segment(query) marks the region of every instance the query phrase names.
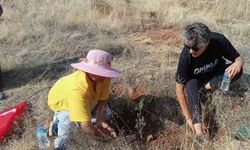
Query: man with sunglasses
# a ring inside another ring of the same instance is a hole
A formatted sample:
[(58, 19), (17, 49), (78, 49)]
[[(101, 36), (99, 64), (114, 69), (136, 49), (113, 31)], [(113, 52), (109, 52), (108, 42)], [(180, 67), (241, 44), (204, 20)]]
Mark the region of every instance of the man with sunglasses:
[[(210, 32), (209, 28), (205, 24), (199, 23), (195, 23), (186, 26), (183, 30), (181, 35), (184, 45), (184, 47), (180, 55), (179, 60), (176, 76), (176, 92), (177, 98), (187, 123), (191, 129), (196, 135), (196, 137), (202, 136), (204, 135), (202, 129), (201, 118), (200, 91), (210, 91), (218, 88), (223, 78), (223, 75), (226, 69), (227, 70), (227, 74), (230, 80), (234, 81), (240, 78), (242, 74), (243, 59), (227, 38), (221, 34), (213, 32)], [(226, 64), (226, 59), (233, 63)], [(185, 89), (187, 98), (184, 93)]]

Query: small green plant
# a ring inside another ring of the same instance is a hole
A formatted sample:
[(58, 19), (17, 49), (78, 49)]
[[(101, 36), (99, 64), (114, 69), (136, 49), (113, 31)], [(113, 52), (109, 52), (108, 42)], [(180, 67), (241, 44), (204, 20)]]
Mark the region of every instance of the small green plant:
[(134, 108), (136, 109), (134, 110), (138, 110), (139, 112), (138, 111), (137, 116), (135, 128), (138, 129), (140, 136), (141, 140), (143, 136), (143, 130), (146, 125), (146, 122), (144, 117), (142, 113), (142, 109), (145, 103), (145, 97), (141, 97), (143, 98), (141, 99), (138, 106)]

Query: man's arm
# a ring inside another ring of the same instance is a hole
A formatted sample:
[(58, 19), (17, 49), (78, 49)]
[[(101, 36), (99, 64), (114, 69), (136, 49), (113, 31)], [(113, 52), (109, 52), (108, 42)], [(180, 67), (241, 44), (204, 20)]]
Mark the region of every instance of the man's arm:
[(228, 77), (232, 80), (236, 74), (238, 74), (241, 70), (243, 66), (244, 62), (242, 57), (241, 57), (239, 53), (234, 47), (228, 39), (224, 36), (223, 35), (222, 42), (224, 48), (223, 57), (231, 61), (232, 62), (234, 62), (226, 69)]
[(185, 86), (184, 84), (176, 83), (176, 93), (177, 99), (179, 103), (183, 114), (189, 126), (194, 133), (194, 128), (190, 114), (187, 104), (186, 99), (184, 92), (184, 86)]
[(184, 116), (186, 120), (187, 119), (190, 118), (190, 114), (188, 108), (186, 100), (184, 93), (184, 84), (176, 83), (176, 95), (181, 108)]
[[(230, 80), (232, 80), (241, 70), (244, 64), (244, 62), (243, 57), (239, 56), (234, 60), (234, 61), (226, 70), (226, 72)], [(212, 90), (211, 81), (207, 83), (204, 88), (206, 89), (204, 90), (211, 90), (211, 88)]]

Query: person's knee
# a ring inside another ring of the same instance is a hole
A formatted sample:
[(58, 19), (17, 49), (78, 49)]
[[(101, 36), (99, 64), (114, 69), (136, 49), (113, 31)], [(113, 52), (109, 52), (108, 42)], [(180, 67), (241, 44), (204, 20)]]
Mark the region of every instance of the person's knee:
[(198, 91), (199, 85), (199, 81), (196, 79), (191, 79), (187, 82), (186, 87), (188, 92), (191, 92), (195, 90), (196, 88)]
[(212, 89), (213, 90), (214, 90), (218, 89), (220, 85), (222, 80), (223, 80), (223, 74), (219, 75), (218, 75), (214, 77), (210, 80), (210, 85)]
[(187, 85), (197, 85), (198, 84), (198, 80), (196, 79), (190, 79), (187, 83)]
[(186, 87), (187, 100), (189, 105), (198, 105), (199, 103), (198, 95), (200, 87), (199, 82), (197, 79), (192, 79), (188, 81)]

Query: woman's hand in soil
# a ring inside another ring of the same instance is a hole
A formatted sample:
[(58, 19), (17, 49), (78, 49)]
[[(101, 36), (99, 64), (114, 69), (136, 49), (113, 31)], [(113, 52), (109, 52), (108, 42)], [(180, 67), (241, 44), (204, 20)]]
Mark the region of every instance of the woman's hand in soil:
[(97, 124), (97, 128), (103, 133), (106, 135), (108, 135), (112, 137), (117, 138), (117, 135), (114, 129), (109, 126), (106, 122), (102, 122), (99, 124)]

